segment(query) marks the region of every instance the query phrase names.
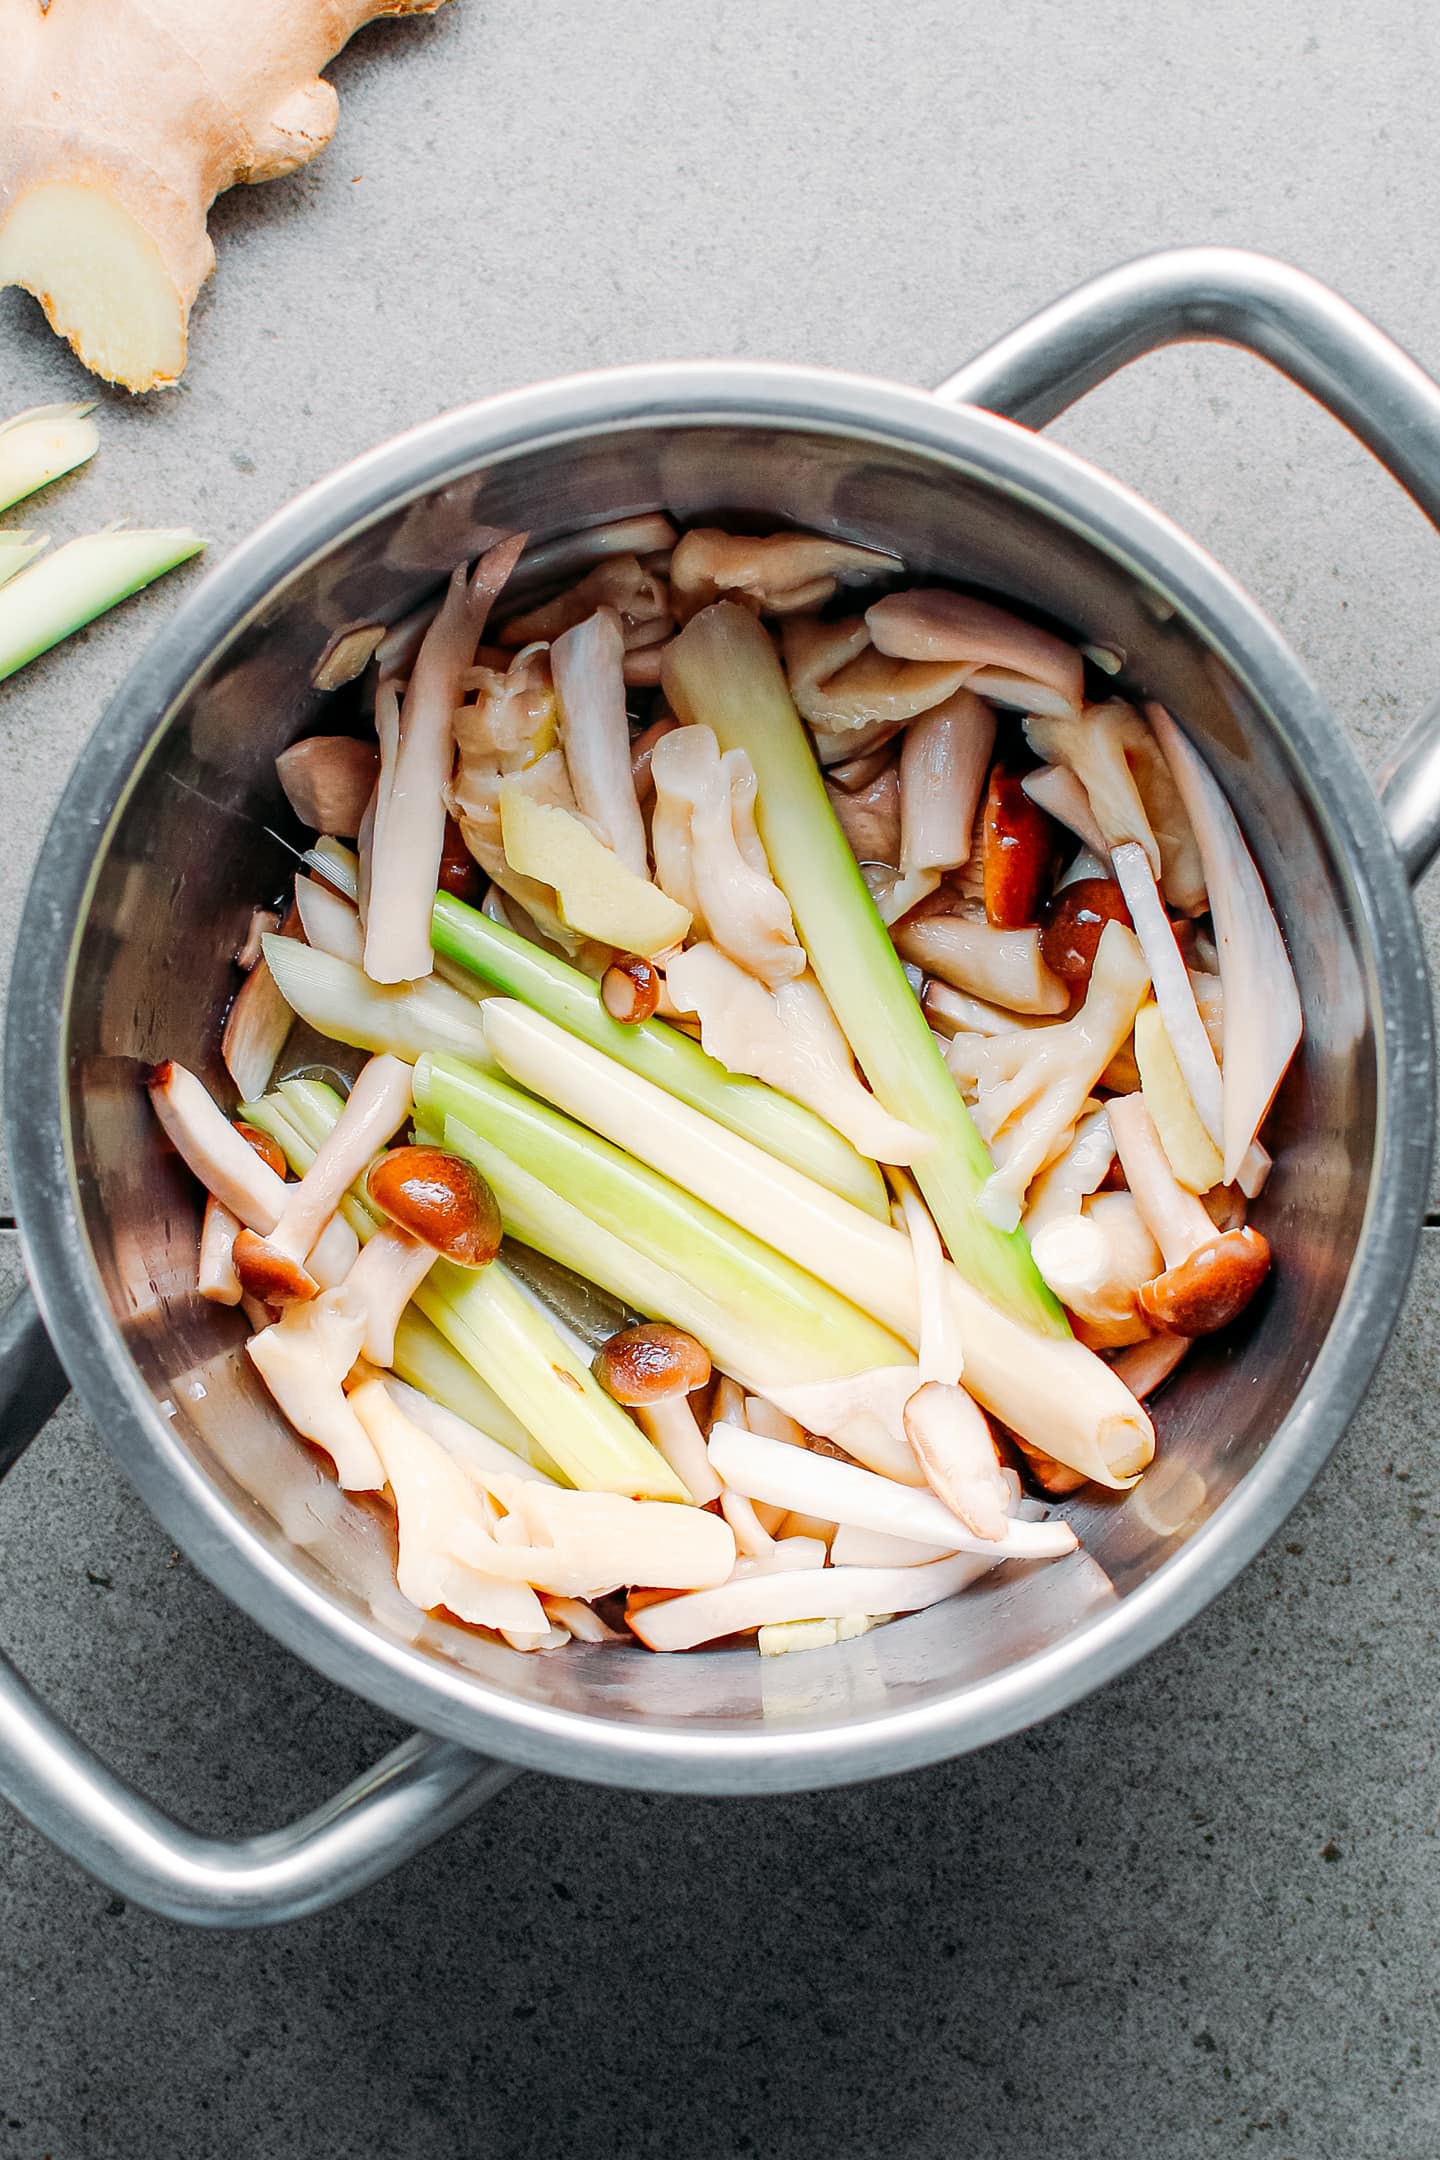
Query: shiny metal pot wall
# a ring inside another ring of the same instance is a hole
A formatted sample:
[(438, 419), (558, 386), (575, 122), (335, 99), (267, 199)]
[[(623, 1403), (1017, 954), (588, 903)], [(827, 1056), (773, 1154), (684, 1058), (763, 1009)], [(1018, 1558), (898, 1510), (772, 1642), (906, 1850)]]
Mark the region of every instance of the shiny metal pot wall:
[[(232, 1925), (291, 1916), (342, 1896), (456, 1820), (518, 1766), (659, 1789), (759, 1793), (865, 1778), (964, 1751), (1062, 1707), (1157, 1644), (1228, 1581), (1280, 1522), (1335, 1444), (1370, 1377), (1405, 1289), (1428, 1182), (1432, 1074), (1427, 985), (1407, 884), (1435, 847), (1440, 786), (1433, 739), (1419, 734), (1394, 785), (1390, 832), (1331, 715), (1271, 625), (1203, 553), (1142, 501), (1011, 419), (1039, 423), (1137, 352), (1179, 337), (1215, 337), (1255, 349), (1304, 384), (1363, 437), (1434, 518), (1440, 510), (1440, 391), (1361, 317), (1310, 281), (1258, 257), (1203, 251), (1152, 258), (1083, 288), (931, 394), (813, 370), (703, 363), (596, 374), (470, 407), (398, 439), (300, 498), (207, 578), (124, 687), (86, 752), (58, 813), (30, 893), (11, 1000), (7, 1081), (14, 1173), (34, 1299), (64, 1367), (130, 1477), (193, 1560), (264, 1627), (327, 1673), (423, 1729), (374, 1773), (305, 1823), (231, 1848), (170, 1825), (85, 1753), (7, 1667), (0, 1668), (0, 1789), (53, 1839), (129, 1897), (187, 1919)], [(379, 1515), (342, 1495), (289, 1436), (249, 1373), (238, 1320), (195, 1297), (196, 1193), (150, 1122), (137, 1076), (146, 1060), (172, 1053), (217, 1080), (217, 1027), (234, 982), (230, 958), (254, 897), (283, 887), (288, 859), (265, 827), (277, 814), (273, 754), (323, 718), (311, 670), (337, 628), (398, 617), (495, 532), (523, 525), (539, 538), (658, 505), (688, 522), (732, 511), (838, 534), (903, 555), (909, 567), (1006, 593), (1076, 637), (1120, 650), (1125, 684), (1182, 714), (1236, 805), (1283, 919), (1308, 1015), (1306, 1047), (1277, 1110), (1277, 1169), (1257, 1214), (1282, 1257), (1270, 1300), (1246, 1330), (1196, 1352), (1165, 1397), (1161, 1462), (1131, 1497), (1077, 1500), (1083, 1555), (988, 1585), (835, 1650), (764, 1664), (749, 1649), (675, 1660), (610, 1648), (528, 1659), (406, 1607)], [(16, 1452), (64, 1385), (31, 1304), (10, 1312), (5, 1372)]]

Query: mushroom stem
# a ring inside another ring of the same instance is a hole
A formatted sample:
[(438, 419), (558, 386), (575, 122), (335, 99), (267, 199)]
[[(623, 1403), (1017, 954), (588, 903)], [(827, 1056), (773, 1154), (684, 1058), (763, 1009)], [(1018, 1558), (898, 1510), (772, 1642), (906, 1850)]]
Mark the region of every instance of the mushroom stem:
[(411, 1068), (393, 1056), (383, 1054), (370, 1059), (357, 1078), (337, 1124), (318, 1151), (315, 1161), (298, 1184), (288, 1189), (284, 1207), (266, 1241), (272, 1252), (299, 1265), (354, 1180), (412, 1111)]
[(975, 818), (994, 744), (996, 725), (993, 707), (963, 688), (910, 723), (903, 740), (899, 771), (901, 831), (900, 868), (905, 871), (955, 868), (969, 857)]
[(719, 1497), (722, 1489), (706, 1455), (704, 1438), (687, 1397), (682, 1394), (665, 1401), (635, 1406), (634, 1413), (644, 1432), (676, 1473), (697, 1505), (703, 1506)]
[(242, 1286), (233, 1262), (234, 1241), (242, 1226), (238, 1216), (210, 1195), (206, 1201), (202, 1227), (196, 1285), (200, 1295), (210, 1301), (225, 1305), (237, 1305), (242, 1298)]
[(389, 1368), (395, 1360), (395, 1330), (402, 1312), (425, 1278), (438, 1255), (435, 1250), (392, 1223), (379, 1230), (362, 1248), (342, 1289), (348, 1306), (360, 1313), (364, 1322), (363, 1355), (378, 1367)]
[(1215, 1226), (1200, 1200), (1180, 1186), (1173, 1173), (1154, 1121), (1141, 1095), (1113, 1098), (1107, 1107), (1107, 1117), (1121, 1165), (1143, 1221), (1160, 1248), (1168, 1269), (1179, 1265), (1215, 1234)]

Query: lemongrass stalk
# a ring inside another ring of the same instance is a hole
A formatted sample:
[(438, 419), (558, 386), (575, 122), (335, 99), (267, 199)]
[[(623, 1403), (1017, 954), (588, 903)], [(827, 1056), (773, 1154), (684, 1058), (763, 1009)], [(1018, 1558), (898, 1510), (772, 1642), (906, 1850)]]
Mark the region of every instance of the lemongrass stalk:
[(431, 937), (437, 951), (711, 1118), (880, 1219), (887, 1219), (888, 1205), (881, 1173), (828, 1124), (807, 1108), (754, 1079), (733, 1076), (686, 1035), (659, 1019), (628, 1025), (614, 1020), (604, 1007), (598, 985), (573, 967), (454, 897), (437, 895)]
[[(541, 1016), (527, 1013), (517, 1024), (510, 1001), (493, 1001), (487, 1011), (502, 1016), (490, 1029), (495, 1053), (517, 1079), (615, 1142), (626, 1142), (646, 1163), (830, 1285), (910, 1345), (920, 1342), (915, 1256), (904, 1232), (866, 1216), (831, 1192), (767, 1157), (589, 1050), (549, 1033)], [(1048, 1454), (1107, 1486), (1131, 1483), (1154, 1452), (1151, 1421), (1107, 1365), (1073, 1338), (1038, 1334), (992, 1306), (948, 1263), (943, 1274), (949, 1314), (963, 1351), (965, 1387), (983, 1407)], [(594, 1275), (600, 1259), (581, 1244), (554, 1255)], [(418, 1102), (425, 1102), (430, 1070), (423, 1060), (414, 1079)], [(662, 1308), (651, 1316), (674, 1318), (706, 1341), (704, 1326)], [(606, 1284), (648, 1312), (637, 1285)], [(505, 1213), (498, 1171), (480, 1161)], [(516, 1221), (514, 1233), (528, 1243), (544, 1239)], [(622, 1237), (633, 1241), (634, 1225), (620, 1221)], [(589, 1210), (589, 1195), (567, 1187)], [(712, 1349), (721, 1369), (734, 1369)]]
[(4, 510), (89, 460), (99, 446), (99, 433), (93, 420), (94, 400), (78, 403), (61, 403), (25, 410), (0, 426), (0, 510)]
[(26, 531), (0, 533), (0, 585), (4, 584), (27, 567), (48, 546), (48, 538), (44, 536), (35, 537)]
[(888, 1112), (926, 1135), (931, 1143), (911, 1166), (957, 1268), (979, 1290), (1032, 1329), (1059, 1335), (1068, 1331), (1061, 1308), (1038, 1274), (1022, 1231), (998, 1231), (977, 1212), (976, 1197), (993, 1170), (989, 1156), (953, 1083), (825, 794), (824, 783), (771, 642), (756, 617), (735, 603), (721, 602), (694, 617), (665, 653), (663, 682), (680, 718), (710, 725), (724, 749), (747, 750), (758, 778), (757, 823), (773, 873), (788, 898), (812, 967), (876, 1096)]
[(207, 542), (190, 529), (122, 530), (94, 533), (70, 542), (12, 578), (0, 591), (0, 680), (8, 676), (121, 601), (201, 550)]
[[(567, 1199), (590, 1220), (700, 1292), (725, 1316), (724, 1339), (700, 1337), (721, 1369), (744, 1378), (762, 1395), (777, 1385), (803, 1385), (909, 1363), (908, 1351), (895, 1337), (820, 1280), (619, 1148), (496, 1077), (449, 1059), (425, 1058), (415, 1069), (416, 1098), (423, 1115), (468, 1126)], [(585, 1274), (593, 1273), (585, 1258), (553, 1253)], [(658, 1316), (689, 1325), (675, 1310)]]
[(282, 996), (297, 1015), (331, 1039), (376, 1052), (387, 1051), (411, 1061), (427, 1050), (442, 1050), (482, 1061), (486, 1055), (480, 1010), (471, 997), (432, 977), (401, 985), (377, 985), (355, 964), (297, 941), (268, 933), (262, 941), (266, 961)]

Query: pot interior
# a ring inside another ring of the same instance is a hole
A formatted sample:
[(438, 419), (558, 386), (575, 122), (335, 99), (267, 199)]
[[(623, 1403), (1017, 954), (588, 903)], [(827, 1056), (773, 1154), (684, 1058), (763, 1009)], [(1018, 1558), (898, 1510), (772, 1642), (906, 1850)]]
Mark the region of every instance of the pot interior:
[[(497, 1696), (651, 1731), (675, 1725), (733, 1737), (760, 1754), (775, 1735), (872, 1720), (985, 1688), (1058, 1643), (1165, 1567), (1246, 1476), (1288, 1412), (1336, 1312), (1365, 1219), (1378, 1119), (1373, 972), (1346, 870), (1282, 735), (1169, 597), (1042, 502), (957, 459), (796, 421), (760, 426), (715, 419), (624, 425), (514, 451), (339, 536), (216, 651), (167, 715), (98, 848), (89, 916), (74, 947), (69, 991), (69, 1140), (85, 1233), (124, 1344), (170, 1429), (243, 1538), (260, 1542), (359, 1628), (447, 1669), (453, 1731), (473, 1702), (477, 1736), (493, 1744)], [(1066, 633), (1123, 655), (1122, 690), (1163, 700), (1201, 743), (1238, 810), (1283, 921), (1307, 1014), (1307, 1037), (1271, 1129), (1278, 1167), (1254, 1213), (1279, 1255), (1271, 1288), (1243, 1326), (1196, 1350), (1159, 1400), (1160, 1461), (1133, 1496), (1072, 1505), (1084, 1552), (1065, 1564), (1002, 1573), (960, 1598), (828, 1651), (763, 1662), (749, 1649), (672, 1659), (606, 1648), (527, 1658), (406, 1605), (394, 1587), (392, 1535), (382, 1510), (346, 1497), (274, 1413), (241, 1352), (242, 1322), (196, 1296), (197, 1191), (153, 1125), (139, 1081), (145, 1064), (175, 1055), (232, 1100), (217, 1051), (222, 1018), (239, 979), (232, 960), (254, 903), (285, 891), (296, 833), (274, 782), (273, 756), (299, 735), (352, 724), (355, 690), (316, 693), (311, 671), (331, 635), (345, 624), (396, 620), (496, 531), (526, 526), (537, 539), (651, 507), (690, 522), (740, 513), (750, 525), (796, 524), (899, 553), (913, 572), (969, 583), (1022, 604)]]

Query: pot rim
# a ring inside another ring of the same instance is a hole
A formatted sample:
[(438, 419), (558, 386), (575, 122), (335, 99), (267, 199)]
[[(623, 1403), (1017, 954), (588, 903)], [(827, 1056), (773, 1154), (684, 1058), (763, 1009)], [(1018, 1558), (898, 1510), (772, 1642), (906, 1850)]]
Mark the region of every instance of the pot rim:
[[(879, 379), (798, 366), (700, 361), (596, 371), (511, 392), (458, 409), (389, 440), (292, 499), (208, 574), (128, 675), (77, 763), (45, 840), (24, 907), (7, 1013), (6, 1124), (21, 1241), (41, 1314), (84, 1405), (148, 1506), (206, 1575), (269, 1633), (332, 1679), (398, 1716), (520, 1765), (617, 1785), (663, 1790), (762, 1793), (844, 1783), (933, 1762), (987, 1743), (1068, 1706), (1163, 1642), (1223, 1589), (1272, 1535), (1317, 1475), (1369, 1385), (1409, 1281), (1429, 1183), (1433, 1052), (1426, 966), (1410, 894), (1369, 783), (1308, 675), (1245, 591), (1159, 510), (1057, 444), (975, 407), (943, 406), (926, 392)], [(1052, 1648), (962, 1694), (826, 1727), (745, 1731), (659, 1720), (621, 1724), (511, 1696), (369, 1629), (260, 1541), (186, 1452), (126, 1351), (85, 1237), (69, 1146), (67, 1024), (73, 950), (94, 889), (93, 861), (169, 716), (222, 646), (255, 620), (275, 590), (337, 539), (481, 465), (570, 437), (676, 422), (828, 433), (917, 452), (1031, 502), (1157, 589), (1273, 714), (1307, 786), (1361, 930), (1377, 1012), (1378, 1105), (1371, 1186), (1354, 1262), (1335, 1317), (1298, 1397), (1255, 1465), (1218, 1510), (1144, 1584)]]

